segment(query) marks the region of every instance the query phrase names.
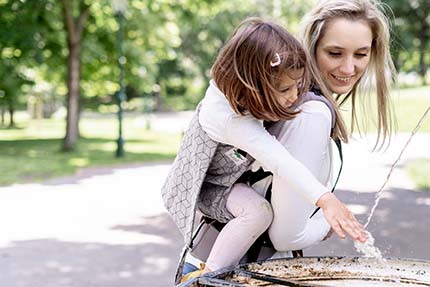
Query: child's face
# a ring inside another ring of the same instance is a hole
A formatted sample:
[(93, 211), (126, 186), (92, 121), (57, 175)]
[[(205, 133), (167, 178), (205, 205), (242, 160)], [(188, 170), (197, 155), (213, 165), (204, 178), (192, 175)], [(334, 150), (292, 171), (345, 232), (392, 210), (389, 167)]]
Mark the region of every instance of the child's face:
[(368, 66), (371, 54), (372, 38), (372, 31), (367, 22), (349, 20), (342, 18), (332, 20), (328, 24), (324, 36), (320, 38), (316, 50), (316, 59), (318, 67), (326, 83), (332, 92), (338, 94), (345, 94), (350, 91), (361, 77)]
[(281, 79), (277, 87), (279, 91), (280, 91), (282, 95), (281, 97), (281, 101), (284, 106), (289, 107), (293, 105), (296, 101), (298, 97), (298, 90), (303, 75), (304, 69), (298, 69), (296, 70), (290, 70), (282, 75)]

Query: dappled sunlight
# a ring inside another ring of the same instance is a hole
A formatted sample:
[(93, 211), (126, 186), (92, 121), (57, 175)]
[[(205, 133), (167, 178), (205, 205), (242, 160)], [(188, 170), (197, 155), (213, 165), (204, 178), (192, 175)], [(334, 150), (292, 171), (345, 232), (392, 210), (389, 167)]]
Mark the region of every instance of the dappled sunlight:
[(71, 242), (48, 238), (44, 238), (36, 240), (16, 241), (10, 246), (1, 249), (0, 264), (6, 264), (12, 268), (2, 268), (1, 281), (4, 286), (15, 286), (28, 287), (41, 286), (45, 287), (58, 286), (125, 286), (129, 287), (148, 286), (169, 286), (173, 279), (175, 269), (177, 262), (167, 255), (168, 253), (177, 252), (177, 246), (161, 246), (157, 244), (137, 244), (133, 245), (107, 244), (87, 242)]
[(116, 143), (112, 140), (111, 142), (90, 143), (88, 144), (88, 148), (91, 150), (96, 150), (108, 152), (112, 152), (115, 151), (116, 147)]
[(88, 165), (89, 161), (87, 158), (70, 158), (68, 161), (69, 164), (73, 166), (79, 167), (83, 167)]
[(183, 243), (181, 235), (170, 218), (165, 212), (160, 193), (160, 188), (169, 168), (170, 164), (154, 164), (149, 167), (110, 168), (88, 169), (81, 175), (70, 178), (60, 178), (41, 184), (18, 184), (6, 187), (0, 187), (0, 225), (2, 229), (0, 240), (0, 265), (6, 264), (12, 268), (6, 268), (0, 276), (7, 279), (0, 281), (8, 286), (35, 287), (32, 283), (37, 282), (45, 287), (58, 286), (143, 286), (168, 286), (172, 282), (179, 254)]
[(40, 155), (39, 154), (36, 150), (29, 150), (27, 154), (30, 158), (34, 158)]
[(395, 195), (391, 192), (388, 190), (383, 190), (380, 196), (381, 200), (384, 199), (388, 199), (395, 200)]
[[(164, 245), (170, 244), (170, 240), (157, 235), (151, 224), (160, 220), (166, 223), (166, 218), (156, 219), (164, 209), (159, 190), (170, 165), (154, 165), (151, 169), (140, 167), (136, 167), (132, 169), (119, 169), (94, 170), (93, 176), (87, 176), (68, 182), (62, 181), (62, 185), (57, 185), (55, 179), (49, 184), (23, 184), (6, 187), (0, 187), (0, 192), (2, 199), (0, 203), (0, 223), (3, 235), (0, 240), (0, 245), (5, 246), (13, 240), (18, 240), (44, 238), (55, 238), (59, 240), (73, 242), (96, 242), (110, 244), (131, 244), (156, 243)], [(145, 232), (149, 228), (151, 232)]]
[(354, 204), (348, 204), (347, 206), (353, 214), (357, 215), (360, 214), (365, 214), (369, 211), (369, 207), (364, 205)]
[[(172, 137), (151, 133), (150, 140), (146, 139), (136, 140), (125, 139), (125, 155), (122, 159), (115, 158), (115, 153), (117, 146), (115, 139), (87, 138), (81, 138), (75, 151), (65, 153), (61, 151), (62, 143), (62, 139), (50, 138), (52, 139), (25, 139), (10, 141), (0, 141), (0, 150), (5, 154), (2, 158), (0, 185), (10, 184), (16, 182), (20, 182), (36, 181), (66, 174), (72, 174), (80, 167), (107, 165), (115, 165), (129, 163), (142, 163), (146, 161), (173, 159), (179, 145), (179, 136)], [(0, 130), (0, 138), (3, 134)], [(12, 168), (15, 166), (19, 168)]]
[(430, 195), (429, 193), (429, 197), (425, 198), (417, 198), (416, 200), (416, 204), (419, 205), (425, 205), (430, 206)]
[(144, 267), (140, 268), (139, 272), (144, 275), (149, 274), (156, 274), (161, 275), (165, 274), (168, 268), (168, 262), (170, 261), (169, 258), (165, 258), (156, 256), (152, 257), (147, 257), (143, 259)]
[(75, 271), (75, 268), (71, 267), (73, 266), (67, 265), (61, 264), (61, 263), (57, 261), (52, 260), (50, 261), (45, 262), (45, 267), (48, 269), (52, 269), (50, 270), (62, 273), (69, 273)]

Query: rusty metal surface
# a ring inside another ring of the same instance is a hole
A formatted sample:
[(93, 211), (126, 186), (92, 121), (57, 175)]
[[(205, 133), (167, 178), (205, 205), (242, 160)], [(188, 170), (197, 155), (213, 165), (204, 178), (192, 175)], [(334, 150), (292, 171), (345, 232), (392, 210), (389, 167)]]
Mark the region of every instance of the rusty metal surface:
[(306, 286), (310, 287), (337, 286), (430, 286), (430, 262), (417, 260), (389, 258), (379, 261), (371, 258), (351, 257), (305, 257), (303, 258), (292, 258), (278, 259), (240, 265), (237, 267), (206, 274), (204, 278), (200, 278), (190, 284), (182, 285), (180, 287), (221, 286), (272, 286)]

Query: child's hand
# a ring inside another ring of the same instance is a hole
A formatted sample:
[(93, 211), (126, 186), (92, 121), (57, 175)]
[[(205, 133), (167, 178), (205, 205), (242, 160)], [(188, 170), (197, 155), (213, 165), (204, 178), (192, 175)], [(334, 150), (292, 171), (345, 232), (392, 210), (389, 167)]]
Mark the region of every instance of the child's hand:
[(368, 235), (363, 227), (356, 219), (349, 209), (332, 193), (324, 193), (318, 200), (316, 204), (318, 206), (322, 209), (324, 215), (327, 221), (339, 237), (343, 239), (346, 237), (345, 233), (346, 233), (355, 240), (357, 240), (363, 243), (368, 239)]

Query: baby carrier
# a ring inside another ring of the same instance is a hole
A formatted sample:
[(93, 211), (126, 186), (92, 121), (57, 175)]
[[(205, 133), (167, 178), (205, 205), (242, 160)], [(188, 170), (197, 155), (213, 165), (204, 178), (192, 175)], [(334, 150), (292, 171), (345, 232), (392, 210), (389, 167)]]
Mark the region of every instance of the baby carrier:
[[(192, 239), (190, 244), (184, 247), (177, 271), (175, 280), (177, 284), (183, 276), (183, 269), (186, 256), (189, 252), (193, 257), (205, 262), (216, 239), (219, 233), (225, 224), (204, 216), (200, 219), (200, 223), (193, 233)], [(266, 259), (271, 256), (264, 255), (274, 253), (274, 249), (272, 244), (266, 231), (257, 239), (242, 259), (241, 263), (255, 262), (259, 259)], [(272, 173), (261, 168), (256, 171), (249, 170), (243, 173), (241, 177), (236, 182), (245, 183), (252, 186), (259, 182), (266, 180), (273, 175)], [(324, 102), (329, 107), (332, 114), (332, 118), (335, 119), (334, 111), (328, 102), (324, 97), (318, 95), (318, 91), (312, 91), (315, 93), (307, 93), (308, 97), (304, 97), (303, 102), (311, 100), (316, 100)], [(340, 163), (339, 172), (331, 191), (333, 192), (340, 176), (343, 160), (341, 143), (339, 139), (333, 139), (336, 145), (339, 153)], [(272, 185), (271, 182), (265, 190), (265, 197), (270, 203)], [(291, 252), (294, 257), (303, 257), (303, 250), (296, 250)], [(312, 217), (319, 211), (317, 207), (310, 217)], [(242, 155), (246, 157), (246, 152), (238, 150)]]

